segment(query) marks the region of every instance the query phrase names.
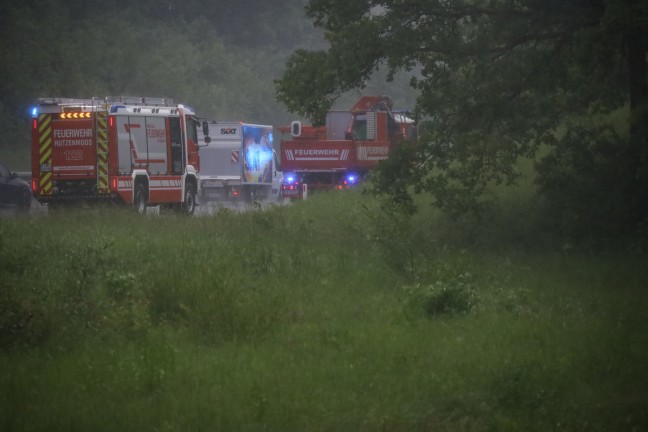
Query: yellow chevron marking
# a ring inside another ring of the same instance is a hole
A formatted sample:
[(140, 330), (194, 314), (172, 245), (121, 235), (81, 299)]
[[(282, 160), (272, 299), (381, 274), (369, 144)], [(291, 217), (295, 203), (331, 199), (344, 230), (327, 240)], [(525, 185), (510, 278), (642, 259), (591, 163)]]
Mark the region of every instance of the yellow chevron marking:
[(48, 138), (48, 139), (41, 143), (41, 145), (39, 149), (39, 154), (41, 154), (51, 147), (51, 139)]
[(39, 132), (43, 133), (43, 130), (49, 126), (50, 126), (51, 120), (51, 116), (46, 114), (42, 114), (39, 118)]
[[(52, 115), (48, 114), (41, 114), (39, 117), (39, 154), (40, 158), (39, 160), (40, 164), (50, 163), (51, 164), (52, 150), (51, 143), (52, 145)], [(42, 173), (42, 176), (39, 181), (40, 188), (42, 194), (51, 194), (52, 184), (52, 171), (48, 172)]]
[(40, 184), (42, 188), (45, 183), (49, 182), (50, 178), (51, 178), (52, 174), (51, 172), (48, 172), (44, 174), (39, 183), (41, 183)]
[(108, 184), (108, 147), (107, 114), (105, 111), (97, 112), (97, 180), (98, 188), (101, 193), (109, 193)]
[(50, 128), (43, 132), (42, 132), (39, 138), (39, 143), (42, 145), (44, 141), (49, 139), (51, 134), (51, 128)]
[(39, 162), (42, 164), (46, 162), (51, 156), (52, 151), (51, 148), (48, 148), (46, 152), (42, 155)]

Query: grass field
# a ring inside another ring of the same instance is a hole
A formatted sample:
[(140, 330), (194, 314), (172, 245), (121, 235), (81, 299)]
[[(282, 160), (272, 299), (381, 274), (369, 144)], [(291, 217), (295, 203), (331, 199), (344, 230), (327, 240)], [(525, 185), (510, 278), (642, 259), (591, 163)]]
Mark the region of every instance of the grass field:
[(93, 209), (28, 217), (0, 218), (0, 430), (7, 431), (262, 431), (648, 431), (648, 260), (638, 247), (587, 251), (537, 232), (532, 212), (514, 196), (479, 221), (454, 222), (422, 206), (414, 217), (381, 208), (374, 199), (355, 193), (321, 195), (293, 206), (243, 214), (222, 213), (213, 217), (141, 216), (114, 209)]

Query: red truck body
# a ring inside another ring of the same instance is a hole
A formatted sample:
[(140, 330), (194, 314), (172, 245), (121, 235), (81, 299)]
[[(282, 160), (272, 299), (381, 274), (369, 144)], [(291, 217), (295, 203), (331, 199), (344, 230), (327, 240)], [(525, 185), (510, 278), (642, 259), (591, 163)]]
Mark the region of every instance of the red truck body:
[(32, 188), (35, 197), (42, 203), (55, 204), (84, 201), (112, 200), (134, 205), (140, 211), (144, 211), (148, 205), (167, 204), (183, 207), (191, 214), (195, 208), (199, 164), (197, 134), (198, 121), (190, 108), (183, 105), (175, 105), (167, 98), (114, 98), (100, 99), (40, 98), (32, 111)]
[(326, 127), (314, 127), (295, 122), (289, 127), (278, 127), (279, 132), (292, 135), (288, 138), (281, 141), (281, 166), (286, 180), (282, 188), (283, 197), (301, 198), (305, 184), (309, 190), (320, 189), (340, 189), (352, 187), (382, 160), (387, 158), (392, 147), (405, 140), (418, 138), (414, 121), (404, 115), (392, 113), (390, 100), (383, 96), (364, 96), (348, 111), (332, 111), (327, 114)]

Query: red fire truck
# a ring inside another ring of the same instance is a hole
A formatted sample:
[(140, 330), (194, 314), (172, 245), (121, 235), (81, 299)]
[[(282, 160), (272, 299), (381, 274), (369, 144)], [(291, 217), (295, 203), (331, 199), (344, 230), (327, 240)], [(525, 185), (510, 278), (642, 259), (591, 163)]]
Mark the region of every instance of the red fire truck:
[(195, 210), (199, 165), (197, 130), (199, 123), (192, 109), (184, 105), (174, 105), (171, 99), (163, 98), (122, 97), (108, 97), (101, 99), (40, 98), (32, 110), (32, 187), (34, 195), (40, 202), (55, 205), (64, 203), (103, 200), (117, 201), (131, 205), (142, 214), (149, 205), (167, 205), (191, 215)]
[(277, 128), (280, 132), (291, 135), (289, 139), (281, 140), (281, 167), (284, 173), (284, 182), (282, 186), (282, 196), (286, 199), (303, 199), (305, 190), (314, 191), (321, 189), (346, 189), (352, 187), (365, 178), (369, 171), (377, 166), (380, 161), (387, 158), (392, 147), (405, 140), (417, 139), (417, 129), (413, 119), (407, 117), (404, 113), (392, 111), (392, 103), (390, 98), (385, 96), (364, 96), (348, 111), (331, 111), (327, 113), (326, 125), (322, 127), (313, 127), (294, 120), (290, 126)]

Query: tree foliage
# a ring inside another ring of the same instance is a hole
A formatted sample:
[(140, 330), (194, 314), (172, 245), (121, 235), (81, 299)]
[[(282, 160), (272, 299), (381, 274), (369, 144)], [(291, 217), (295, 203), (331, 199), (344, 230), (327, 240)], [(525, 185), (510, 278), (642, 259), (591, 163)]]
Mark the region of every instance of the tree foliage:
[[(404, 70), (411, 73), (411, 84), (418, 92), (416, 114), (429, 124), (419, 146), (408, 153), (405, 165), (386, 164), (375, 185), (378, 192), (404, 192), (404, 178), (419, 191), (431, 191), (440, 207), (458, 212), (479, 210), (484, 191), (492, 184), (515, 182), (519, 174), (515, 166), (519, 157), (534, 157), (541, 146), (547, 156), (538, 166), (538, 189), (554, 206), (554, 215), (572, 214), (575, 228), (587, 221), (587, 199), (593, 199), (601, 220), (614, 219), (614, 226), (633, 226), (648, 217), (648, 86), (647, 77), (648, 31), (648, 3), (628, 0), (309, 0), (306, 12), (316, 25), (324, 29), (330, 46), (327, 50), (295, 52), (289, 60), (285, 74), (276, 82), (278, 98), (292, 111), (322, 123), (323, 115), (339, 96), (350, 89), (361, 88), (378, 68), (387, 68), (389, 76)], [(613, 196), (625, 198), (621, 209), (611, 205)], [(599, 130), (620, 129), (617, 134), (597, 134)], [(610, 115), (625, 110), (626, 117)], [(578, 163), (585, 159), (596, 163)]]

